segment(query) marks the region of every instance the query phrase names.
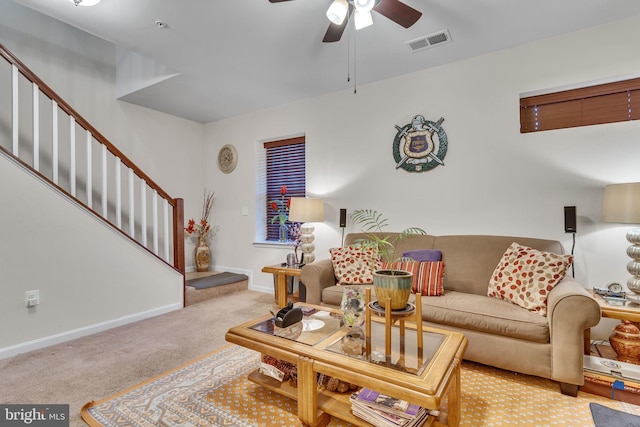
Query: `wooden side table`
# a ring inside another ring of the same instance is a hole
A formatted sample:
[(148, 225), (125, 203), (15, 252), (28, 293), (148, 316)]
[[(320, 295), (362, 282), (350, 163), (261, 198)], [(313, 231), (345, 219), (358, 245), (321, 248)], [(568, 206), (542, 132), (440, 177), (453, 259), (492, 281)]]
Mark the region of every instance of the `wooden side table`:
[(287, 277), (301, 277), (301, 269), (297, 267), (291, 267), (279, 265), (264, 266), (261, 271), (265, 273), (273, 274), (275, 278), (275, 297), (276, 303), (279, 308), (285, 307), (287, 304)]
[[(601, 317), (621, 320), (628, 320), (636, 323), (640, 322), (640, 305), (627, 301), (624, 302), (620, 305), (609, 304), (604, 298), (596, 293), (592, 289), (591, 293), (594, 298), (599, 304), (601, 311)], [(590, 355), (590, 331), (588, 328), (585, 332), (585, 354)]]
[(640, 322), (640, 305), (631, 302), (627, 300), (621, 305), (616, 305), (608, 303), (603, 297), (591, 291), (593, 296), (601, 307), (601, 316), (604, 317), (621, 320), (628, 320), (632, 322)]

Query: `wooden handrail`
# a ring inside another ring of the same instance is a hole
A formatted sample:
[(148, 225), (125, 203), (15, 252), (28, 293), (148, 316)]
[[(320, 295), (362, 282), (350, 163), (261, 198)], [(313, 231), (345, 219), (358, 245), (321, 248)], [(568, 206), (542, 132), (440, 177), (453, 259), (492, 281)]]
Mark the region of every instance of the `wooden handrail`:
[[(185, 271), (184, 242), (184, 205), (182, 199), (172, 197), (117, 148), (53, 90), (14, 55), (0, 43), (0, 55), (16, 68), (26, 79), (35, 84), (42, 93), (57, 104), (60, 109), (73, 118), (77, 124), (90, 133), (93, 138), (132, 171), (172, 207), (173, 215), (172, 231), (173, 235), (173, 267), (184, 275)], [(166, 263), (167, 261), (156, 255), (141, 243), (131, 237), (117, 226), (113, 224), (90, 207), (34, 168), (1, 146), (0, 149), (24, 167), (28, 169), (41, 179), (46, 181), (69, 197), (139, 245)]]
[(10, 63), (16, 66), (22, 75), (30, 81), (37, 84), (40, 90), (48, 97), (56, 102), (61, 109), (74, 118), (79, 125), (91, 133), (94, 138), (101, 144), (105, 146), (114, 156), (120, 158), (123, 163), (132, 170), (152, 188), (156, 191), (173, 206), (175, 207), (175, 200), (167, 193), (146, 174), (134, 163), (128, 158), (65, 101), (43, 81), (29, 69), (0, 43), (0, 54)]

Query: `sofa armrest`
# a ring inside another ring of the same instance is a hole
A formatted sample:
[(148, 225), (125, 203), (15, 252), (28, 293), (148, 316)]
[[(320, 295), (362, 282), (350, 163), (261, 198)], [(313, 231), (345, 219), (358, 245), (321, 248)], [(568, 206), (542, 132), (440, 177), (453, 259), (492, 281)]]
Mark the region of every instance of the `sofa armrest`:
[(332, 286), (336, 284), (335, 274), (333, 269), (333, 265), (331, 259), (323, 259), (302, 267), (301, 272), (301, 278), (300, 278), (306, 289), (306, 303), (320, 305), (322, 301), (322, 290), (327, 287)]
[(555, 381), (579, 385), (583, 385), (584, 381), (583, 366), (584, 340), (584, 331), (600, 322), (601, 314), (599, 305), (586, 289), (572, 278), (566, 276), (549, 294), (547, 302), (547, 315), (550, 329), (551, 351), (551, 376)]

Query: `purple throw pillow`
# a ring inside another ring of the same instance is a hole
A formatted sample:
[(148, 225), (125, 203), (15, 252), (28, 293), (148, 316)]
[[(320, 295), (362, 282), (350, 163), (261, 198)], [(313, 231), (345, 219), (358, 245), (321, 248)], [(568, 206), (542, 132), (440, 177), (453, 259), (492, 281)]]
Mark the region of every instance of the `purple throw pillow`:
[(403, 257), (410, 258), (414, 260), (419, 262), (428, 261), (442, 261), (442, 252), (439, 250), (410, 250), (412, 251), (407, 251), (403, 253)]

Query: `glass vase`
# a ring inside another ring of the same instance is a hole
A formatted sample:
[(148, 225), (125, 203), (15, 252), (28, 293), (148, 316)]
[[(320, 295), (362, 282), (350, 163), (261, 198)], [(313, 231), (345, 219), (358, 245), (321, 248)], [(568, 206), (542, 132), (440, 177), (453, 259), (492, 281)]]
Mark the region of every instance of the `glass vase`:
[(344, 324), (350, 327), (360, 327), (364, 324), (365, 318), (365, 289), (361, 286), (343, 286), (343, 295), (340, 307), (343, 315), (343, 320)]
[(279, 227), (279, 239), (278, 237), (279, 242), (287, 242), (288, 240), (288, 232), (286, 224), (282, 224), (282, 222)]

